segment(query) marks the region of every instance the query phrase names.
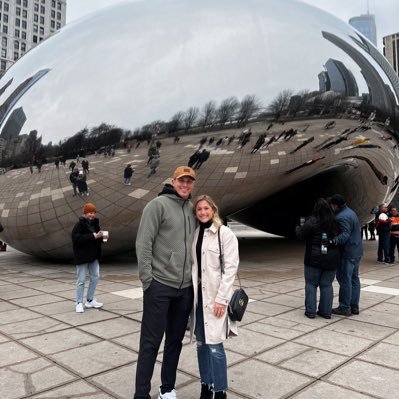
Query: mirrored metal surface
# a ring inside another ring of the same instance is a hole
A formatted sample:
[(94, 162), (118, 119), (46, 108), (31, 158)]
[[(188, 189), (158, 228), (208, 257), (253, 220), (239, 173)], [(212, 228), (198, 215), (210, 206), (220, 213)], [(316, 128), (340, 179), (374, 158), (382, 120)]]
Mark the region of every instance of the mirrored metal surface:
[[(207, 193), (214, 197), (224, 215), (270, 232), (289, 236), (298, 217), (308, 214), (316, 198), (341, 192), (365, 223), (369, 217), (372, 206), (393, 199), (398, 185), (398, 152), (397, 143), (399, 80), (385, 59), (374, 46), (347, 24), (319, 10), (295, 1), (245, 0), (196, 1), (174, 0), (125, 1), (69, 25), (22, 57), (0, 80), (0, 166), (7, 171), (0, 178), (0, 217), (5, 228), (0, 237), (19, 250), (42, 257), (67, 258), (71, 256), (70, 232), (87, 200), (96, 203), (102, 226), (111, 232), (103, 251), (109, 255), (133, 248), (135, 236), (143, 207), (156, 195), (178, 165), (187, 164), (196, 151), (210, 153), (198, 170), (198, 183), (194, 194)], [(78, 156), (89, 161), (90, 171), (86, 178), (90, 196), (73, 196), (69, 165)], [(155, 174), (149, 175), (148, 154), (151, 147), (160, 157)], [(135, 171), (130, 185), (124, 185), (123, 169), (131, 163)], [(56, 167), (55, 160), (67, 161)]]

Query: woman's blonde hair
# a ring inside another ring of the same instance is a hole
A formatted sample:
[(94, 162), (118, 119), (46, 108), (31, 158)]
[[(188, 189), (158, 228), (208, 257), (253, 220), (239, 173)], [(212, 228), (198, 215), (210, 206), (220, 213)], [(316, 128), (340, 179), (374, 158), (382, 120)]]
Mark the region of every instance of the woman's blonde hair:
[(212, 221), (218, 229), (223, 224), (219, 215), (219, 211), (217, 206), (213, 199), (210, 196), (206, 195), (202, 195), (198, 197), (197, 198), (194, 204), (193, 211), (194, 209), (194, 214), (196, 214), (196, 210), (197, 204), (201, 201), (205, 201), (209, 204), (213, 211), (213, 216)]

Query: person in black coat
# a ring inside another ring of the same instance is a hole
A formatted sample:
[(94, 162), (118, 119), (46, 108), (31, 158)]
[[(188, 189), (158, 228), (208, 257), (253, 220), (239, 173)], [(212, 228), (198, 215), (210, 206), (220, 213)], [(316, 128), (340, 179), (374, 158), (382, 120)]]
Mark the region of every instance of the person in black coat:
[(74, 258), (77, 270), (76, 301), (76, 313), (84, 313), (83, 300), (86, 275), (89, 271), (90, 281), (87, 293), (87, 300), (85, 304), (85, 308), (100, 308), (104, 305), (96, 301), (94, 297), (96, 286), (99, 279), (99, 260), (101, 257), (101, 248), (104, 235), (100, 228), (99, 221), (96, 217), (96, 207), (91, 203), (86, 203), (83, 209), (83, 214), (72, 230), (71, 239), (72, 237)]
[[(321, 198), (316, 201), (311, 217), (301, 226), (297, 226), (296, 231), (298, 238), (306, 240), (306, 247), (304, 260), (305, 290), (305, 315), (310, 318), (315, 318), (316, 314), (327, 319), (331, 318), (333, 299), (333, 288), (332, 284), (335, 277), (336, 271), (340, 263), (340, 251), (339, 247), (333, 245), (329, 245), (328, 242), (340, 233), (340, 229), (339, 224), (328, 202)], [(317, 302), (317, 286), (320, 290), (320, 298), (317, 312), (316, 313)]]
[(131, 166), (131, 164), (128, 164), (124, 170), (124, 184), (127, 185), (131, 185), (131, 180), (134, 170)]

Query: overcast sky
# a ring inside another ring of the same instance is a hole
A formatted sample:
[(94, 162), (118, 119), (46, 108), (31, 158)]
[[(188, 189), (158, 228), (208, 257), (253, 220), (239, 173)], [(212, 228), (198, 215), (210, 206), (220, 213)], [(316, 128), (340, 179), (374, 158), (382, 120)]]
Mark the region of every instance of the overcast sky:
[[(398, 0), (314, 0), (301, 0), (304, 2), (325, 10), (347, 22), (352, 17), (367, 13), (368, 3), (370, 13), (375, 15), (377, 28), (378, 49), (382, 49), (382, 37), (390, 34), (399, 32), (398, 4)], [(116, 4), (120, 0), (67, 0), (67, 23), (75, 20), (89, 13), (110, 5)], [(285, 0), (274, 0), (277, 1), (287, 1)]]

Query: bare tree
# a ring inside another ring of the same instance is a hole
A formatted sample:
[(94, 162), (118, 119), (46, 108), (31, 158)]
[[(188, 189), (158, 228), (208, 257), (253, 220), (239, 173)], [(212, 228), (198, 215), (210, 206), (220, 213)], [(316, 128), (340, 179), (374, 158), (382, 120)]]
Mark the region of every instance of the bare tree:
[(269, 111), (273, 114), (275, 119), (278, 120), (283, 113), (287, 110), (289, 103), (291, 97), (294, 91), (290, 89), (286, 89), (281, 91), (269, 105), (268, 107)]
[(181, 127), (184, 116), (184, 112), (180, 111), (176, 113), (167, 124), (167, 129), (170, 135), (171, 134), (175, 134)]
[(197, 119), (199, 113), (199, 109), (196, 107), (191, 107), (184, 113), (183, 120), (184, 128), (186, 132), (191, 128), (193, 127)]
[(209, 101), (203, 106), (202, 111), (202, 115), (200, 121), (200, 125), (205, 129), (211, 127), (215, 122), (216, 117), (217, 113), (217, 109), (216, 102), (214, 101)]
[(239, 107), (239, 103), (236, 97), (231, 97), (222, 101), (222, 102), (218, 109), (217, 114), (219, 124), (222, 126), (227, 122), (232, 120), (235, 114), (238, 107)]
[(246, 95), (242, 101), (240, 103), (240, 108), (238, 114), (237, 121), (239, 126), (244, 126), (253, 115), (260, 109), (261, 105), (260, 101), (257, 99), (255, 95)]

